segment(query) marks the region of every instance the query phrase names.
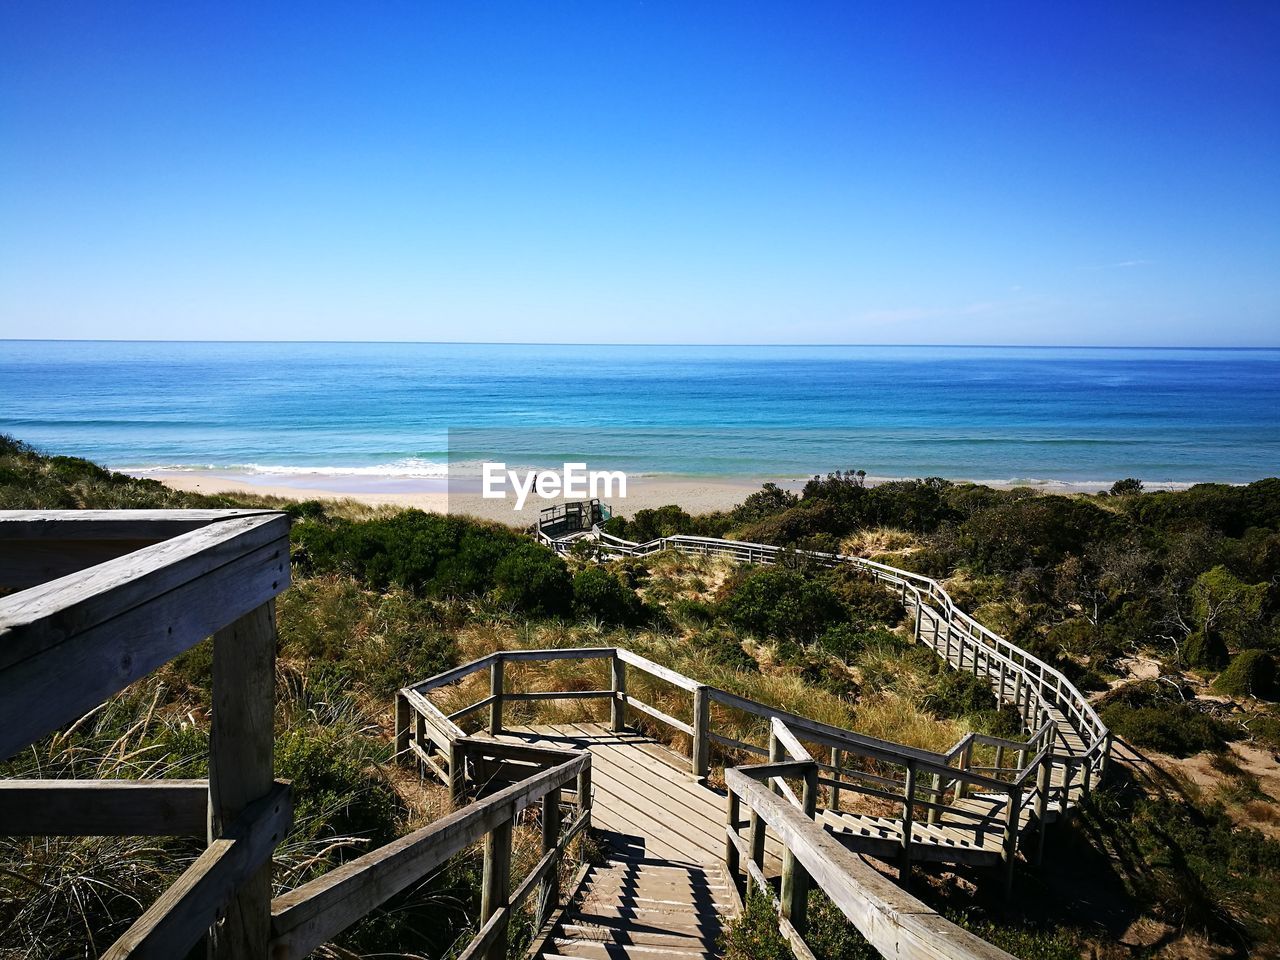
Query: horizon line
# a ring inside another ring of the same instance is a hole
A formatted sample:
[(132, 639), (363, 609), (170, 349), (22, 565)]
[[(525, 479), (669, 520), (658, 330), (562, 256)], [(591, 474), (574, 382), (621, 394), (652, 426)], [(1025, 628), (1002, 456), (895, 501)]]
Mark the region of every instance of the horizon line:
[(380, 339), (376, 340), (342, 339), (219, 339), (99, 338), (54, 338), (0, 337), (0, 343), (153, 343), (182, 344), (360, 344), (468, 346), (652, 347), (794, 347), (817, 348), (921, 348), (989, 349), (1178, 350), (1270, 351), (1280, 350), (1280, 344), (1266, 345), (1233, 345), (1194, 344), (1178, 345), (1106, 344), (965, 343), (887, 343), (825, 342), (745, 342), (573, 341), (517, 341)]

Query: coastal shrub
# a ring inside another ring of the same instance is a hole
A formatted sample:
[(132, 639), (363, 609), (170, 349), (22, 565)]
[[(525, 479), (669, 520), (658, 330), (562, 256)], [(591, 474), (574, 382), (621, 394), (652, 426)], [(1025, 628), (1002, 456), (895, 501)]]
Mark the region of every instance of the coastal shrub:
[(640, 624), (646, 617), (645, 607), (639, 596), (602, 565), (585, 567), (574, 575), (572, 583), (573, 607), (574, 613), (581, 618), (598, 620), (605, 624), (615, 626)]
[(1185, 757), (1208, 750), (1219, 750), (1224, 748), (1231, 732), (1223, 723), (1188, 704), (1168, 704), (1160, 706), (1131, 707), (1122, 703), (1115, 703), (1103, 708), (1101, 718), (1116, 736), (1135, 746), (1154, 750), (1180, 757)]
[(525, 541), (510, 547), (494, 567), (494, 582), (499, 599), (532, 616), (558, 616), (568, 611), (575, 593), (574, 584), (564, 563), (550, 551), (533, 542)]
[(722, 626), (694, 632), (689, 638), (690, 645), (696, 650), (706, 655), (712, 663), (737, 671), (759, 672), (759, 664), (744, 648), (741, 638), (729, 629)]
[(778, 487), (775, 483), (769, 482), (764, 484), (760, 490), (751, 494), (741, 503), (728, 513), (728, 521), (731, 527), (739, 527), (759, 521), (782, 512), (796, 505), (799, 499), (797, 495)]
[(941, 718), (954, 718), (997, 711), (997, 699), (986, 679), (966, 672), (948, 669), (937, 660), (937, 671), (921, 703)]
[(1229, 658), (1229, 652), (1217, 630), (1196, 630), (1187, 638), (1183, 651), (1184, 660), (1188, 666), (1204, 669), (1217, 670), (1226, 666)]
[(1276, 665), (1274, 657), (1268, 651), (1253, 649), (1243, 651), (1234, 657), (1226, 669), (1213, 683), (1213, 688), (1216, 692), (1230, 696), (1250, 696), (1266, 699), (1276, 699)]
[(819, 960), (879, 960), (880, 955), (858, 931), (826, 894), (816, 887), (811, 887), (807, 901), (807, 914), (808, 926), (805, 936), (805, 942)]
[(378, 590), (397, 585), (425, 596), (477, 597), (496, 588), (501, 599), (523, 612), (535, 615), (561, 612), (567, 608), (568, 582), (565, 564), (551, 551), (508, 528), (467, 518), (407, 510), (390, 517), (359, 521), (342, 519), (299, 523), (295, 528), (295, 563), (306, 572), (343, 572)]
[(1143, 491), (1143, 485), (1142, 481), (1136, 478), (1127, 478), (1117, 481), (1110, 487), (1110, 494), (1113, 496), (1126, 496), (1138, 494)]
[(793, 960), (791, 950), (779, 930), (777, 913), (769, 896), (753, 886), (748, 892), (741, 913), (730, 921), (720, 935), (719, 947), (724, 951), (725, 960)]
[(842, 566), (826, 572), (822, 577), (834, 594), (844, 605), (851, 621), (866, 628), (878, 625), (896, 624), (904, 617), (905, 611), (898, 597), (886, 587), (855, 568)]
[(1223, 565), (1219, 564), (1197, 577), (1191, 589), (1193, 615), (1202, 626), (1202, 632), (1218, 634), (1228, 647), (1238, 649), (1255, 645), (1263, 619), (1263, 614), (1268, 589), (1266, 583), (1246, 584), (1232, 573)]
[(854, 622), (840, 622), (827, 627), (816, 639), (816, 645), (828, 654), (842, 659), (849, 660), (868, 647), (876, 645), (895, 645), (901, 640), (898, 636), (881, 626), (867, 627)]
[(723, 602), (722, 611), (728, 620), (740, 628), (758, 635), (794, 640), (812, 640), (825, 629), (843, 618), (845, 610), (839, 599), (825, 583), (796, 571), (776, 566), (757, 570), (746, 577)]

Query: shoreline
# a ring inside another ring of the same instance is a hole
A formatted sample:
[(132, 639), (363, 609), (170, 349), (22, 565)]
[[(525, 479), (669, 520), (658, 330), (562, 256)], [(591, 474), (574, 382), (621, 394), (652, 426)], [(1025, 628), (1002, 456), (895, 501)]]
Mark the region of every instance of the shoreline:
[[(534, 522), (540, 510), (565, 498), (542, 499), (532, 495), (519, 512), (513, 509), (514, 501), (481, 498), (478, 487), (465, 491), (450, 490), (444, 478), (412, 478), (358, 474), (271, 473), (263, 474), (210, 470), (125, 470), (131, 476), (154, 479), (175, 490), (209, 495), (222, 493), (277, 497), (292, 500), (351, 500), (373, 507), (417, 508), (429, 512), (467, 514), (519, 526)], [(619, 514), (632, 515), (637, 511), (675, 504), (693, 515), (731, 509), (768, 481), (798, 494), (808, 479), (651, 476), (633, 476), (628, 479), (628, 496), (605, 498)], [(1108, 481), (1069, 481), (957, 480), (1000, 489), (1027, 487), (1053, 494), (1093, 493), (1110, 488)], [(1194, 484), (1187, 482), (1148, 484), (1148, 491), (1185, 489)], [(867, 477), (865, 482), (871, 486), (903, 478)]]

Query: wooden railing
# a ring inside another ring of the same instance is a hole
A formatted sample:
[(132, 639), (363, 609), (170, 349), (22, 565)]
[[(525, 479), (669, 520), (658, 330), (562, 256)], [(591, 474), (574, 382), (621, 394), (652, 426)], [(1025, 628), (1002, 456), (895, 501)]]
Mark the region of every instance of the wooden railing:
[[(728, 797), (724, 863), (733, 879), (745, 868), (749, 888), (772, 899), (779, 912), (779, 927), (798, 960), (816, 960), (805, 940), (807, 929), (806, 904), (809, 885), (814, 883), (882, 956), (910, 960), (1013, 960), (1012, 956), (959, 927), (903, 891), (815, 823), (810, 810), (816, 794), (817, 764), (803, 760), (777, 760), (761, 765), (732, 768), (724, 771)], [(785, 851), (780, 895), (775, 895), (764, 873), (765, 827), (777, 836)], [(774, 791), (768, 783), (798, 776), (804, 784), (800, 808)], [(743, 806), (749, 814), (747, 839), (741, 836)]]
[[(208, 780), (0, 780), (0, 833), (9, 836), (208, 836), (208, 847), (103, 955), (111, 960), (185, 957), (204, 940), (210, 956), (225, 960), (302, 958), (472, 844), (484, 841), (484, 873), (480, 926), (460, 956), (505, 959), (510, 918), (537, 892), (536, 923), (544, 923), (559, 901), (559, 869), (570, 843), (590, 825), (590, 755), (585, 752), (538, 749), (459, 737), (449, 751), (480, 777), (455, 783), (456, 811), (272, 900), (272, 853), (292, 827), (292, 787), (272, 780), (276, 633), (273, 598), (289, 586), (289, 519), (279, 512), (234, 511), (0, 511), (0, 587), (19, 590), (0, 599), (0, 759), (87, 715), (107, 698), (212, 634), (213, 682)], [(541, 807), (542, 857), (512, 890), (511, 835), (518, 820), (535, 804)]]
[[(396, 744), (398, 754), (414, 756), (459, 795), (464, 783), (483, 778), (483, 772), (470, 769), (470, 758), (462, 747), (469, 737), (459, 723), (484, 710), (484, 731), (496, 738), (504, 729), (504, 705), (530, 701), (607, 700), (610, 726), (615, 732), (626, 728), (631, 710), (642, 723), (652, 723), (686, 739), (691, 774), (700, 779), (755, 755), (778, 761), (781, 749), (813, 766), (816, 786), (828, 787), (828, 809), (839, 810), (842, 792), (894, 803), (901, 811), (902, 841), (898, 862), (904, 884), (909, 880), (911, 859), (933, 854), (913, 841), (913, 826), (921, 811), (931, 824), (946, 810), (949, 830), (972, 833), (979, 844), (983, 834), (1000, 831), (1007, 887), (1011, 881), (1019, 837), (1026, 814), (1034, 817), (1040, 836), (1032, 859), (1038, 859), (1048, 815), (1054, 760), (1051, 723), (1023, 742), (969, 733), (945, 754), (911, 747), (835, 727), (698, 682), (621, 647), (600, 647), (499, 651), (402, 689), (397, 696)], [(559, 660), (608, 661), (608, 677), (598, 689), (523, 692), (507, 689), (507, 664)], [(628, 670), (635, 670), (677, 693), (692, 721), (686, 722), (628, 691)], [(488, 674), (488, 694), (446, 714), (431, 697), (475, 675)], [(996, 819), (956, 808), (951, 802), (976, 791), (1008, 798)], [(733, 712), (760, 721), (768, 732), (767, 746), (728, 735)], [(935, 858), (965, 862), (966, 851), (939, 848)], [(979, 748), (986, 748), (995, 759), (992, 765), (979, 766), (972, 763)], [(830, 762), (815, 759), (815, 753), (828, 757)]]
[[(860, 557), (817, 551), (794, 550), (763, 544), (684, 535), (666, 537), (638, 544), (609, 535), (597, 527), (594, 533), (602, 550), (625, 556), (644, 556), (668, 549), (698, 555), (721, 556), (745, 563), (773, 564), (788, 556), (825, 566), (852, 565), (897, 591), (905, 607), (913, 613), (913, 636), (951, 663), (952, 659), (990, 682), (999, 702), (1013, 704), (1028, 731), (1041, 730), (1048, 722), (1055, 722), (1054, 759), (1064, 774), (1048, 788), (1053, 794), (1050, 802), (1065, 814), (1069, 808), (1073, 787), (1088, 792), (1093, 782), (1104, 774), (1110, 751), (1111, 735), (1083, 694), (1060, 671), (987, 629), (958, 607), (937, 580)], [(569, 546), (539, 528), (537, 538), (558, 552), (566, 552)], [(1067, 738), (1079, 739), (1078, 745)]]
[[(479, 928), (460, 953), (457, 960), (506, 960), (511, 918), (536, 891), (535, 926), (543, 927), (560, 901), (559, 870), (571, 842), (590, 825), (590, 756), (588, 752), (551, 750), (463, 738), (455, 742), (455, 755), (469, 757), (479, 770), (509, 765), (501, 777), (492, 773), (474, 785), (483, 793), (504, 781), (507, 785), (470, 803), (462, 804), (452, 813), (381, 848), (341, 866), (273, 901), (271, 955), (274, 960), (299, 960), (400, 892), (428, 876), (451, 858), (483, 839), (482, 897)], [(524, 810), (541, 803), (542, 857), (512, 891), (511, 860), (513, 830)], [(566, 824), (563, 811), (564, 791), (571, 786), (576, 816)]]
[[(757, 703), (693, 680), (621, 647), (500, 651), (400, 690), (397, 699), (397, 748), (452, 785), (484, 780), (494, 773), (475, 766), (474, 746), (492, 750), (509, 746), (493, 739), (470, 738), (459, 724), (481, 712), (483, 731), (495, 737), (504, 732), (504, 706), (513, 702), (560, 700), (603, 700), (609, 703), (609, 725), (615, 732), (625, 728), (631, 709), (640, 723), (654, 722), (688, 738), (690, 774), (706, 777), (715, 758), (724, 756), (723, 775), (728, 788), (729, 833), (724, 857), (731, 876), (746, 868), (749, 885), (775, 896), (762, 873), (766, 827), (773, 829), (784, 846), (778, 924), (800, 957), (811, 956), (803, 942), (806, 900), (810, 884), (814, 881), (886, 956), (946, 956), (972, 960), (1009, 956), (951, 924), (892, 884), (837, 842), (815, 819), (824, 784), (838, 803), (839, 790), (898, 801), (903, 813), (903, 840), (898, 862), (904, 887), (919, 846), (912, 843), (911, 822), (918, 808), (930, 816), (947, 807), (941, 793), (963, 796), (965, 790), (999, 791), (1009, 797), (1001, 822), (1006, 883), (1011, 879), (1023, 811), (1036, 810), (1044, 824), (1043, 787), (1052, 764), (1048, 729), (1023, 742), (970, 734), (945, 755), (912, 748), (847, 731)], [(508, 664), (560, 660), (608, 661), (608, 688), (521, 693), (507, 688)], [(637, 670), (685, 696), (694, 722), (688, 724), (627, 691), (628, 671)], [(767, 747), (714, 732), (713, 704), (749, 713), (767, 722)], [(431, 698), (471, 677), (488, 674), (488, 694), (447, 714)], [(986, 746), (1023, 759), (1017, 767), (965, 768), (951, 765), (977, 746)], [(848, 765), (855, 758), (904, 769), (904, 779), (851, 770)], [(837, 766), (817, 760), (808, 745), (839, 750), (844, 760)], [(765, 765), (731, 767), (728, 758), (748, 754), (768, 757)], [(741, 807), (751, 814), (746, 840), (739, 835)], [(933, 953), (910, 952), (927, 944)]]

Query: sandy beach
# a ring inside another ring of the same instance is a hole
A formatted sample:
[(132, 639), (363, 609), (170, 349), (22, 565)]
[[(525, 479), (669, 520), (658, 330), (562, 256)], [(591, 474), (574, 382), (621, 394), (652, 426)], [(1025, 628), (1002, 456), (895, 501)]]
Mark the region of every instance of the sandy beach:
[[(373, 506), (389, 506), (465, 514), (520, 526), (533, 522), (539, 510), (563, 500), (530, 497), (521, 511), (514, 510), (514, 500), (484, 499), (477, 492), (448, 491), (444, 480), (335, 475), (271, 474), (261, 475), (196, 471), (173, 472), (147, 471), (135, 475), (150, 477), (178, 490), (207, 494), (228, 493), (291, 499), (350, 500)], [(626, 497), (606, 498), (617, 514), (632, 515), (638, 510), (676, 504), (693, 515), (733, 508), (767, 481), (763, 478), (738, 480), (721, 478), (630, 477)], [(974, 481), (998, 488), (1032, 486), (1047, 493), (1093, 493), (1109, 487), (1109, 482), (1015, 481)], [(772, 481), (797, 493), (804, 487), (804, 479), (783, 478)], [(1184, 488), (1190, 484), (1148, 485), (1148, 489)], [(869, 486), (892, 478), (867, 477)]]

